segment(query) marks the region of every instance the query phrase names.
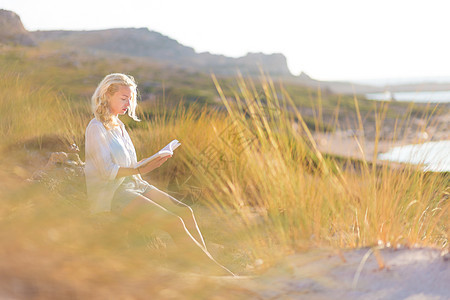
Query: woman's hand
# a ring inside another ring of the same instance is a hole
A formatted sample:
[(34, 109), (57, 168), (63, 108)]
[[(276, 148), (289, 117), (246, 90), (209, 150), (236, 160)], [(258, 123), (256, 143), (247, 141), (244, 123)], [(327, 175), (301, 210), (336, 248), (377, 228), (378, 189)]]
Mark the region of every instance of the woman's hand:
[(171, 155), (166, 155), (168, 156), (161, 157), (156, 159), (144, 166), (139, 168), (129, 167), (120, 167), (118, 170), (116, 177), (117, 178), (134, 175), (141, 174), (141, 175), (149, 172), (157, 168), (163, 164), (169, 158), (173, 156)]
[(171, 155), (167, 155), (169, 156), (160, 157), (152, 161), (144, 166), (139, 168), (139, 172), (141, 175), (150, 172), (159, 167), (171, 157), (173, 156)]

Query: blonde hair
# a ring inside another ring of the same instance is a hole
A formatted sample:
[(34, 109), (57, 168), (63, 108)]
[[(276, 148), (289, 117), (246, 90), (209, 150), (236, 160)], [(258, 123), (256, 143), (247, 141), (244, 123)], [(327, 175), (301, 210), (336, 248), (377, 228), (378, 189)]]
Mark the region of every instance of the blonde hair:
[(141, 121), (136, 117), (137, 97), (137, 86), (133, 77), (132, 76), (119, 73), (113, 73), (104, 77), (97, 87), (91, 99), (92, 110), (96, 119), (102, 122), (107, 129), (111, 129), (115, 121), (115, 116), (111, 114), (109, 103), (109, 98), (116, 92), (117, 92), (120, 86), (129, 86), (132, 92), (131, 94), (130, 105), (128, 110), (128, 114), (134, 121)]

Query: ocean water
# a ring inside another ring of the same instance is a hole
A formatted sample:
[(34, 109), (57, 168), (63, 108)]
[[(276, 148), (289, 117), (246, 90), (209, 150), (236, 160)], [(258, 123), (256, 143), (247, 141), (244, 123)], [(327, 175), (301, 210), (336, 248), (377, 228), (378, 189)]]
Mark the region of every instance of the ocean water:
[(396, 92), (392, 93), (388, 92), (382, 93), (370, 93), (365, 95), (367, 99), (372, 100), (390, 101), (392, 100), (404, 102), (434, 103), (450, 103), (450, 91), (435, 91), (433, 92)]
[(450, 172), (450, 139), (445, 141), (429, 142), (421, 144), (395, 147), (386, 153), (379, 154), (377, 159), (421, 165), (424, 171), (441, 172)]

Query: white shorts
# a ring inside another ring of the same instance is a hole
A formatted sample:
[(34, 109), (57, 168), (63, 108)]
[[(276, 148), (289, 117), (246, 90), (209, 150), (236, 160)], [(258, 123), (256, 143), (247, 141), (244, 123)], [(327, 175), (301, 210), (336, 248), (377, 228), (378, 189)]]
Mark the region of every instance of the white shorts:
[(119, 186), (114, 194), (111, 205), (111, 211), (120, 213), (132, 200), (144, 194), (148, 191), (152, 189), (157, 189), (157, 188), (145, 181), (141, 180), (138, 182), (135, 181), (133, 177), (130, 176), (125, 178), (124, 182)]

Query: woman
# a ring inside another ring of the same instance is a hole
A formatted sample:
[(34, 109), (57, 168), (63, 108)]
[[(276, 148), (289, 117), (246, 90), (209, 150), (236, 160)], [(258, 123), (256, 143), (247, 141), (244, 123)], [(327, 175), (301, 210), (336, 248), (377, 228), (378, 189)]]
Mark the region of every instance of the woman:
[(86, 161), (85, 170), (88, 198), (90, 202), (92, 213), (108, 212), (110, 211), (137, 219), (155, 221), (159, 227), (168, 228), (176, 221), (180, 232), (185, 231), (178, 239), (187, 246), (191, 245), (200, 250), (216, 264), (234, 276), (232, 272), (220, 264), (210, 255), (198, 226), (192, 209), (188, 206), (143, 180), (141, 176), (161, 166), (170, 156), (162, 157), (138, 168), (134, 167), (137, 163), (135, 148), (123, 124), (117, 116), (127, 113), (134, 121), (139, 121), (135, 112), (137, 104), (136, 95), (136, 84), (133, 77), (115, 72), (106, 76), (99, 84), (92, 97), (92, 109), (95, 117), (90, 122), (86, 129), (85, 141)]

